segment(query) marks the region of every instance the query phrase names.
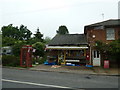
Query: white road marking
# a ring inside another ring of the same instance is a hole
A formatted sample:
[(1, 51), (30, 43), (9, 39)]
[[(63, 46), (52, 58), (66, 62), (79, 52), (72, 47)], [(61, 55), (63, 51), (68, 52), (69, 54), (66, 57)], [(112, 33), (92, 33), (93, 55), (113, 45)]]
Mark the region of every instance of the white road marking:
[(15, 83), (27, 84), (31, 85), (44, 86), (49, 87), (62, 88), (69, 88), (70, 90), (70, 87), (66, 87), (62, 86), (52, 85), (42, 84), (29, 82), (26, 82), (13, 80), (2, 79), (2, 81), (10, 82)]

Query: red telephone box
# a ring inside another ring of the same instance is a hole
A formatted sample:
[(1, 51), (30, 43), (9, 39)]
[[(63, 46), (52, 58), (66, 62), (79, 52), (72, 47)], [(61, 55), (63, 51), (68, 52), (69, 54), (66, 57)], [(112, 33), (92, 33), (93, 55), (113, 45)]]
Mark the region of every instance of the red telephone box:
[(21, 48), (20, 62), (20, 66), (23, 67), (32, 67), (32, 53), (33, 49), (31, 45), (26, 45)]

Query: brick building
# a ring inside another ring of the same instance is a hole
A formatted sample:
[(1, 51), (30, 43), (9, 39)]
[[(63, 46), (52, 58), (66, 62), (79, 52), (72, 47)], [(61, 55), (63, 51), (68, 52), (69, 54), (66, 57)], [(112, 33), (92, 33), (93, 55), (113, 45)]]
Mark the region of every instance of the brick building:
[(85, 26), (84, 29), (84, 33), (86, 36), (87, 37), (87, 41), (90, 47), (90, 63), (94, 66), (101, 66), (102, 63), (100, 62), (102, 62), (101, 59), (100, 51), (94, 50), (95, 42), (96, 41), (98, 40), (103, 42), (107, 44), (111, 42), (112, 41), (119, 39), (120, 39), (120, 19), (111, 19), (106, 21), (105, 21), (89, 25)]

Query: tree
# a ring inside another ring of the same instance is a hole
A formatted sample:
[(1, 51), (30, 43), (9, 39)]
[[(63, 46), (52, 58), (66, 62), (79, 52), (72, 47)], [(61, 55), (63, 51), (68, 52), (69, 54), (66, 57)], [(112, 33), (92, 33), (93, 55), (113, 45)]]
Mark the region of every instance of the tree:
[(26, 41), (19, 41), (21, 40), (17, 41), (16, 40), (15, 45), (12, 46), (13, 52), (13, 53), (15, 56), (19, 56), (20, 55), (20, 51), (23, 45), (26, 45)]
[(38, 27), (36, 34), (34, 34), (34, 39), (36, 39), (36, 41), (41, 42), (43, 42), (43, 38), (42, 40), (43, 34), (40, 33), (42, 32), (40, 32)]
[(62, 25), (64, 26), (59, 26), (59, 28), (56, 32), (58, 33), (56, 34), (61, 34), (61, 35), (65, 34), (69, 34), (69, 32), (66, 26)]
[(6, 37), (15, 38), (13, 39), (20, 40), (27, 40), (31, 37), (32, 33), (30, 30), (28, 30), (26, 26), (22, 25), (21, 25), (19, 29), (17, 26), (15, 27), (11, 24), (7, 25), (9, 26), (3, 26), (2, 29), (2, 34), (3, 38)]
[(27, 29), (27, 26), (21, 25), (19, 29), (19, 40), (27, 40), (31, 37), (32, 33), (31, 31)]
[(2, 40), (2, 46), (13, 46), (14, 45), (16, 40), (14, 38), (8, 37), (3, 37)]
[(32, 53), (36, 56), (38, 56), (43, 57), (44, 55), (44, 51), (45, 45), (41, 42), (37, 42), (31, 46), (34, 46), (32, 47), (36, 49), (35, 53)]
[(47, 44), (50, 42), (51, 38), (47, 36), (46, 38), (45, 36), (44, 42)]
[(3, 26), (1, 30), (2, 30), (2, 36), (4, 37), (8, 37), (16, 39), (18, 39), (19, 31), (18, 27), (14, 27), (12, 26), (14, 25), (10, 24), (7, 26)]

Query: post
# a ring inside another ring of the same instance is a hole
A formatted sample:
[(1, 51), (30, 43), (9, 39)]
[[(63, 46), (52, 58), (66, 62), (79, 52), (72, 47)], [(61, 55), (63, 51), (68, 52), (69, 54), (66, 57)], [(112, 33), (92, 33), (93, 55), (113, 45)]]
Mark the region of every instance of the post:
[(84, 56), (86, 56), (86, 49), (84, 49)]
[(92, 53), (91, 55), (92, 51), (91, 53), (91, 46), (90, 48), (90, 64), (92, 64), (91, 61), (91, 57)]
[(22, 68), (22, 52), (23, 54), (22, 49), (21, 47), (20, 59), (20, 65)]
[(66, 59), (65, 61), (66, 55), (66, 51), (64, 51), (64, 64), (66, 63)]

